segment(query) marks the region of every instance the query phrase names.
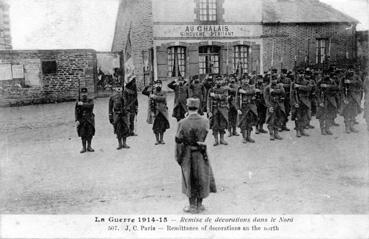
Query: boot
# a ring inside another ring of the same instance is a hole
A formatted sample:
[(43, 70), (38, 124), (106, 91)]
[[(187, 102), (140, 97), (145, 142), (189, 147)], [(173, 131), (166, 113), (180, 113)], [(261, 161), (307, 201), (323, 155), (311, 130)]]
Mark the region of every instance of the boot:
[(320, 123), (321, 135), (327, 135), (326, 129), (327, 127), (325, 125), (323, 120), (322, 120), (318, 123)]
[(328, 126), (326, 126), (325, 130), (327, 135), (333, 135), (333, 134), (330, 130)]
[(358, 130), (354, 128), (354, 124), (355, 124), (354, 120), (350, 122), (350, 131), (354, 133), (358, 133), (359, 131)]
[(87, 142), (88, 143), (87, 150), (89, 152), (94, 152), (94, 150), (91, 146), (91, 143), (92, 139), (88, 139)]
[(228, 132), (228, 137), (232, 137), (232, 129), (230, 127), (228, 130), (229, 134)]
[(122, 139), (120, 138), (118, 138), (118, 145), (117, 150), (119, 150), (123, 148), (122, 141)]
[(283, 139), (280, 135), (279, 137), (278, 130), (274, 130), (274, 138), (278, 140), (282, 140)]
[(126, 149), (130, 148), (126, 143), (127, 138), (125, 137), (123, 137), (123, 143), (122, 148), (126, 148)]
[(299, 129), (296, 129), (296, 137), (300, 138), (301, 137), (301, 133)]
[(155, 133), (155, 136), (156, 140), (155, 145), (159, 145), (160, 144), (159, 133)]
[(189, 198), (189, 205), (184, 208), (183, 211), (187, 213), (193, 213), (191, 214), (197, 213), (197, 209), (196, 198)]
[(275, 139), (275, 135), (273, 129), (269, 129), (270, 139), (272, 141), (276, 140)]
[(259, 129), (259, 125), (256, 125), (255, 130), (256, 128), (255, 134), (257, 134), (261, 133)]
[(311, 136), (305, 132), (303, 127), (301, 130), (301, 136), (307, 136), (305, 137)]
[(242, 143), (246, 144), (247, 143), (247, 139), (245, 138), (247, 138), (247, 134), (245, 130), (241, 132), (243, 133), (242, 134), (243, 138)]
[(239, 136), (239, 133), (238, 135), (236, 127), (233, 127), (233, 135), (235, 136)]
[(164, 135), (164, 131), (163, 133), (160, 133), (159, 137), (160, 135), (160, 142), (161, 144), (165, 144), (164, 140), (163, 139)]
[(348, 134), (352, 133), (351, 132), (349, 122), (345, 122), (345, 132)]
[(254, 143), (255, 143), (255, 139), (254, 141), (251, 137), (251, 130), (247, 130), (247, 139), (246, 137), (247, 142)]
[(197, 198), (197, 210), (198, 212), (202, 212), (206, 209), (205, 208), (202, 204), (202, 200), (204, 199), (201, 198)]
[(285, 123), (282, 127), (282, 131), (290, 131), (289, 127), (288, 129)]
[(85, 153), (86, 151), (86, 140), (84, 139), (82, 139), (82, 148), (80, 152), (81, 153)]
[(214, 142), (213, 146), (218, 146), (219, 144), (218, 137), (218, 133), (214, 133)]
[(224, 133), (220, 133), (220, 144), (227, 145), (229, 144), (224, 140)]
[(264, 133), (262, 134), (269, 133), (267, 131), (263, 129), (263, 124), (260, 124), (260, 130), (259, 128), (260, 133)]
[(310, 124), (310, 121), (307, 125), (307, 128), (310, 129), (314, 129), (315, 127)]

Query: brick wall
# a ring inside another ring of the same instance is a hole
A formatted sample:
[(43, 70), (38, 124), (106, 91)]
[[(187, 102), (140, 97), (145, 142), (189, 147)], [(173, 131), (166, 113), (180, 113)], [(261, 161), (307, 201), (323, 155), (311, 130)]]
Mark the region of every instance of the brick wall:
[(0, 50), (5, 50), (12, 49), (11, 35), (10, 30), (10, 24), (9, 9), (9, 5), (4, 2), (5, 1), (0, 0)]
[[(24, 78), (9, 80), (0, 80), (0, 105), (18, 105), (39, 103), (58, 102), (72, 100), (78, 98), (79, 87), (87, 87), (91, 97), (95, 97), (96, 87), (96, 52), (93, 50), (41, 50), (35, 51), (0, 51), (0, 64), (9, 64), (23, 66), (24, 72)], [(44, 74), (41, 67), (42, 61), (55, 61), (57, 66), (57, 73)], [(39, 74), (36, 69), (31, 71), (35, 72), (33, 76), (33, 81), (39, 77), (39, 84), (31, 84), (27, 83), (31, 68), (39, 67)]]
[(328, 38), (331, 43), (331, 52), (330, 57), (331, 61), (341, 62), (345, 61), (347, 50), (349, 59), (353, 58), (355, 54), (354, 33), (355, 31), (353, 26), (350, 30), (348, 24), (320, 24), (267, 24), (263, 25), (263, 69), (266, 70), (270, 69), (272, 62), (272, 49), (274, 49), (274, 67), (278, 69), (280, 68), (281, 58), (283, 61), (283, 68), (292, 69), (294, 65), (294, 57), (298, 55), (297, 64), (300, 65), (304, 64), (305, 59), (308, 55), (308, 47), (309, 49), (309, 64), (311, 65), (316, 63), (316, 38)]
[(147, 52), (153, 45), (153, 31), (152, 8), (152, 0), (137, 0), (133, 1), (129, 0), (121, 0), (118, 12), (114, 37), (112, 47), (112, 51), (115, 52), (125, 50), (128, 32), (131, 24), (131, 36), (132, 54), (134, 62), (137, 79), (137, 85), (139, 89), (143, 89), (144, 83), (143, 76), (144, 78), (143, 69), (143, 51)]

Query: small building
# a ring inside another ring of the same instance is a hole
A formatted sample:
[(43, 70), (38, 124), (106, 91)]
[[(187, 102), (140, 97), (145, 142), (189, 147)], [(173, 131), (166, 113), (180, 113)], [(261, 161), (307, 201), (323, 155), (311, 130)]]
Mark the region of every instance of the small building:
[(83, 49), (76, 49), (74, 50), (6, 50), (0, 51), (0, 105), (4, 106), (11, 105), (21, 105), (39, 103), (59, 102), (78, 99), (80, 87), (86, 87), (93, 98), (96, 94), (96, 83), (97, 59), (95, 50)]
[(317, 0), (162, 0), (121, 0), (118, 12), (112, 51), (124, 51), (129, 34), (130, 36), (132, 53), (138, 78), (138, 85), (141, 89), (147, 82), (146, 77), (146, 69), (150, 69), (155, 79), (169, 80), (180, 75), (188, 78), (193, 75), (211, 73), (227, 74), (234, 73), (238, 71), (247, 72), (255, 71), (260, 73), (271, 68), (293, 68), (296, 60), (297, 64), (314, 67), (320, 67), (328, 62), (340, 63), (356, 58), (355, 34), (358, 21), (329, 6)]
[(9, 6), (4, 0), (0, 0), (0, 50), (5, 50), (12, 49), (11, 33), (10, 28)]

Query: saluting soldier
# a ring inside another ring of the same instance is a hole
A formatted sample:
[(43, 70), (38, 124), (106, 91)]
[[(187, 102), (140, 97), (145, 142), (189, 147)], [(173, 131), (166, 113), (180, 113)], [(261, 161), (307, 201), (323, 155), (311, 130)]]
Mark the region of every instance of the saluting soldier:
[(200, 101), (200, 105), (199, 112), (202, 116), (205, 110), (206, 111), (204, 108), (206, 108), (206, 90), (203, 83), (200, 80), (198, 75), (194, 76), (192, 80), (190, 81), (188, 89), (188, 97), (194, 98), (198, 98)]
[(229, 125), (228, 129), (230, 138), (233, 134), (235, 136), (239, 136), (236, 129), (237, 127), (238, 104), (237, 102), (238, 96), (238, 90), (240, 86), (239, 85), (236, 81), (235, 77), (231, 76), (230, 81), (228, 85), (229, 89), (228, 93), (229, 97), (229, 109), (228, 113)]
[(351, 69), (347, 73), (346, 77), (341, 82), (341, 88), (343, 91), (343, 101), (341, 114), (343, 115), (345, 124), (345, 132), (348, 133), (352, 132), (355, 133), (359, 132), (354, 127), (354, 122), (357, 115), (361, 113), (361, 100), (362, 84), (361, 80), (357, 77)]
[(130, 131), (129, 135), (132, 136), (138, 136), (135, 132), (135, 118), (137, 117), (138, 109), (138, 97), (136, 81), (136, 77), (134, 75), (126, 85), (124, 89), (124, 96), (126, 100), (126, 109), (128, 113), (128, 115)]
[(207, 153), (205, 141), (209, 130), (209, 123), (208, 119), (202, 117), (198, 112), (200, 105), (200, 100), (197, 98), (187, 98), (188, 116), (180, 121), (179, 122), (175, 139), (176, 145), (176, 159), (181, 168), (182, 174), (182, 191), (189, 199), (189, 205), (184, 208), (184, 212), (197, 213), (206, 210), (202, 203), (204, 198), (208, 197), (209, 193), (216, 193), (216, 185), (212, 170)]
[(319, 120), (321, 132), (322, 135), (330, 135), (334, 134), (330, 131), (330, 127), (331, 127), (337, 114), (338, 107), (338, 103), (336, 98), (336, 94), (339, 93), (339, 87), (333, 79), (329, 77), (329, 73), (325, 73), (325, 74), (322, 80), (318, 82), (317, 86), (318, 88), (317, 94), (318, 98), (318, 107), (316, 116)]
[(251, 142), (249, 143), (255, 143), (255, 140), (251, 138), (252, 127), (257, 126), (258, 120), (258, 115), (256, 103), (256, 92), (260, 92), (260, 90), (255, 88), (256, 85), (250, 84), (250, 79), (247, 77), (242, 80), (241, 86), (238, 92), (239, 94), (239, 99), (238, 101), (239, 105), (237, 108), (239, 109), (238, 112), (240, 114), (239, 125), (243, 138), (243, 143)]
[[(279, 82), (280, 83), (282, 84), (285, 91), (286, 96), (288, 96), (290, 95), (290, 91), (292, 79), (293, 76), (290, 73), (288, 76), (288, 72), (287, 69), (281, 69), (281, 73), (280, 77)], [(285, 97), (284, 100), (285, 111), (286, 113), (285, 121), (280, 130), (281, 131), (290, 131), (289, 127), (288, 129), (287, 127), (288, 117), (290, 114), (291, 109), (289, 97)]]
[(170, 83), (168, 84), (168, 88), (169, 88), (173, 90), (175, 94), (174, 99), (174, 106), (172, 116), (173, 117), (177, 119), (177, 121), (179, 121), (184, 118), (187, 111), (186, 102), (186, 101), (188, 97), (188, 86), (183, 78), (180, 76), (178, 79), (174, 80)]
[(124, 96), (122, 87), (114, 87), (116, 93), (110, 97), (109, 102), (109, 120), (112, 125), (118, 141), (118, 145), (117, 150), (124, 148), (130, 148), (126, 143), (126, 138), (130, 135), (129, 118), (127, 107), (127, 101)]
[(262, 75), (258, 75), (256, 80), (255, 87), (255, 88), (259, 90), (260, 91), (256, 91), (256, 103), (257, 109), (258, 121), (256, 127), (256, 134), (263, 133), (267, 133), (267, 131), (263, 129), (263, 125), (265, 124), (266, 120), (266, 116), (267, 108), (265, 103), (264, 94), (263, 96), (264, 89), (268, 84), (268, 79), (267, 75), (264, 79)]
[[(229, 107), (228, 102), (228, 87), (225, 86), (225, 82), (221, 77), (217, 77), (216, 81), (216, 85), (211, 89), (209, 91), (207, 102), (207, 113), (210, 120), (210, 128), (212, 129), (214, 138), (215, 139), (214, 146), (220, 145), (218, 144), (229, 145), (224, 139), (225, 130), (228, 128), (228, 111)], [(218, 140), (218, 135), (220, 135), (220, 140)]]
[(264, 97), (267, 108), (267, 112), (266, 121), (268, 125), (268, 129), (270, 134), (270, 140), (282, 140), (282, 138), (278, 133), (278, 129), (282, 127), (285, 121), (286, 113), (285, 115), (284, 101), (285, 93), (284, 89), (282, 85), (277, 83), (277, 77), (273, 74), (269, 84), (269, 85), (265, 87), (264, 92)]
[(312, 88), (310, 84), (310, 81), (305, 78), (302, 72), (300, 72), (296, 80), (292, 85), (290, 95), (291, 104), (292, 108), (292, 115), (291, 119), (295, 121), (295, 128), (297, 137), (305, 136), (309, 136), (304, 130), (307, 125), (308, 125), (309, 121), (309, 112), (311, 109), (311, 104), (310, 97)]
[(153, 128), (152, 128), (156, 138), (156, 143), (154, 145), (165, 144), (164, 139), (163, 141), (165, 131), (170, 128), (169, 120), (167, 103), (166, 96), (165, 92), (162, 91), (162, 84), (161, 80), (155, 81), (153, 86), (148, 86), (143, 90), (142, 94), (149, 96), (149, 101), (148, 118), (147, 123), (153, 124)]
[[(78, 136), (81, 137), (82, 143), (82, 149), (79, 153), (85, 153), (86, 151), (90, 152), (94, 152), (94, 150), (91, 146), (92, 139), (95, 133), (95, 116), (93, 112), (94, 106), (93, 99), (88, 98), (88, 92), (87, 88), (81, 88), (80, 93), (81, 99), (78, 99), (75, 106), (75, 119)], [(86, 146), (87, 143), (87, 148)]]

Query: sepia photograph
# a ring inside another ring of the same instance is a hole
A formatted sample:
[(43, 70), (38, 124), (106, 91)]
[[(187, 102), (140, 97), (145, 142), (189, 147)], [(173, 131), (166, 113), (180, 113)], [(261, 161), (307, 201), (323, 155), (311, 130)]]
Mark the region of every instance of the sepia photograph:
[[(173, 223), (161, 226), (142, 224), (137, 231), (156, 231), (158, 239), (161, 232), (195, 232), (185, 223), (198, 223), (202, 238), (220, 238), (213, 232), (221, 231), (236, 236), (249, 238), (248, 230), (255, 233), (260, 222), (263, 238), (277, 238), (283, 227), (274, 223), (298, 223), (299, 215), (330, 216), (325, 227), (338, 234), (317, 234), (312, 221), (307, 228), (316, 236), (300, 235), (295, 238), (339, 238), (339, 228), (345, 228), (346, 234), (357, 233), (352, 238), (369, 238), (369, 226), (356, 230), (345, 215), (359, 219), (350, 221), (359, 225), (369, 224), (369, 64), (369, 0), (0, 0), (0, 238), (27, 237), (17, 225), (33, 227), (32, 216), (53, 216), (68, 223), (74, 215), (88, 216), (94, 224), (109, 223), (109, 233), (136, 230), (132, 223)], [(65, 237), (65, 234), (31, 234), (38, 238)], [(213, 225), (209, 222), (246, 223), (237, 230), (236, 224)], [(19, 215), (13, 225), (11, 215)], [(129, 234), (134, 239), (145, 234)], [(187, 238), (185, 233), (171, 236)]]

